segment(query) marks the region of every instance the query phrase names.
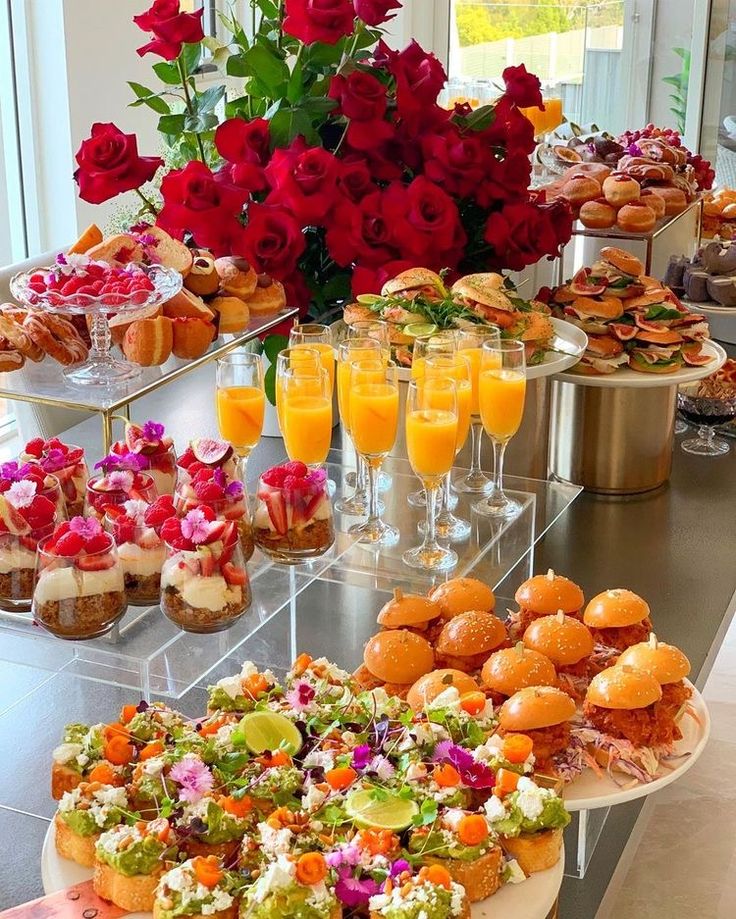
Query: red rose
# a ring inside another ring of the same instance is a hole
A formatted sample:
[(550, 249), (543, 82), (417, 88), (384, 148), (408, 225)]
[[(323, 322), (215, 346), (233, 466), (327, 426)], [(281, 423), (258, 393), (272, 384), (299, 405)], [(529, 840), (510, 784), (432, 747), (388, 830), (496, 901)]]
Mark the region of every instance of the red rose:
[(339, 102), (335, 114), (341, 114), (349, 120), (347, 140), (352, 148), (359, 150), (367, 150), (374, 149), (392, 136), (393, 128), (389, 123), (383, 120), (387, 108), (386, 88), (377, 78), (367, 72), (355, 71), (346, 76), (338, 75), (332, 78), (328, 95)]
[(161, 189), (164, 205), (157, 219), (157, 224), (174, 236), (180, 239), (188, 232), (192, 235), (197, 246), (211, 250), (217, 255), (229, 255), (238, 247), (243, 228), (239, 219), (249, 192), (218, 180), (207, 166), (199, 161), (191, 161), (182, 169), (170, 171), (163, 179)]
[(387, 214), (393, 226), (395, 241), (401, 252), (406, 258), (413, 257), (420, 259), (420, 263), (430, 268), (429, 261), (436, 262), (442, 254), (453, 252), (466, 241), (456, 203), (446, 192), (423, 176), (418, 176), (407, 187), (394, 182), (387, 191)]
[(377, 189), (373, 193), (367, 196), (358, 205), (346, 202), (336, 208), (326, 235), (326, 243), (331, 257), (340, 266), (348, 266), (359, 260), (362, 264), (380, 265), (395, 257), (396, 251), (393, 240), (394, 228), (387, 210), (388, 199), (385, 193)]
[(562, 212), (553, 210), (548, 205), (540, 206), (526, 201), (506, 206), (503, 210), (490, 215), (485, 230), (484, 239), (494, 248), (494, 253), (489, 260), (489, 267), (506, 268), (517, 271), (537, 261), (545, 255), (552, 256), (556, 255), (567, 225), (571, 228)]
[(480, 133), (486, 143), (494, 147), (499, 147), (507, 151), (516, 150), (528, 156), (532, 153), (535, 147), (534, 134), (534, 129), (531, 123), (513, 104), (506, 96), (501, 96), (494, 108), (494, 119), (490, 126)]
[(217, 129), (215, 135), (215, 144), (219, 153), (229, 163), (223, 170), (232, 183), (253, 192), (264, 190), (267, 186), (263, 169), (270, 157), (270, 123), (263, 118), (255, 118), (250, 121), (237, 117), (225, 121)]
[(349, 0), (285, 0), (285, 8), (286, 16), (283, 22), (283, 31), (308, 45), (319, 41), (333, 45), (344, 36), (353, 35), (355, 11)]
[(441, 63), (433, 54), (425, 52), (415, 40), (401, 52), (393, 51), (381, 40), (373, 57), (377, 65), (388, 70), (396, 80), (397, 103), (399, 114), (404, 117), (419, 113), (422, 109), (435, 103), (447, 79), (445, 71)]
[(376, 190), (368, 164), (364, 159), (349, 155), (342, 163), (341, 174), (338, 183), (339, 190), (353, 203), (358, 203), (367, 195)]
[(337, 185), (341, 168), (340, 162), (333, 154), (321, 147), (308, 147), (303, 138), (299, 137), (288, 148), (275, 151), (265, 173), (272, 190), (267, 200), (268, 204), (279, 204), (291, 211), (302, 226), (322, 224), (338, 197)]
[(179, 0), (155, 0), (148, 11), (133, 18), (133, 20), (142, 30), (153, 34), (153, 40), (146, 45), (137, 49), (137, 53), (142, 56), (150, 52), (158, 55), (169, 61), (176, 59), (180, 55), (183, 43), (198, 43), (205, 38), (202, 25), (203, 9), (190, 13), (181, 13)]
[(352, 292), (355, 297), (367, 293), (380, 293), (384, 283), (404, 271), (416, 267), (416, 263), (412, 261), (396, 260), (377, 267), (368, 267), (359, 265), (354, 269), (352, 279)]
[(82, 142), (75, 158), (79, 167), (73, 175), (78, 184), (80, 197), (90, 203), (99, 204), (123, 192), (138, 188), (152, 179), (158, 168), (163, 165), (163, 159), (156, 157), (139, 157), (136, 135), (124, 133), (112, 123), (96, 123), (92, 126), (90, 138)]
[(450, 194), (462, 198), (474, 196), (482, 184), (490, 167), (491, 154), (487, 145), (475, 134), (462, 134), (453, 126), (442, 134), (434, 134), (423, 136), (421, 145), (424, 158), (424, 170), (427, 178), (440, 185)]
[(511, 151), (502, 161), (490, 158), (488, 170), (476, 189), (474, 197), (482, 207), (492, 207), (495, 202), (503, 202), (528, 201), (529, 197), (528, 191), (531, 174), (531, 166), (528, 156), (521, 152)]
[(305, 248), (305, 240), (299, 223), (289, 212), (281, 208), (259, 204), (252, 204), (249, 209), (248, 220), (244, 235), (243, 246), (245, 255), (258, 271), (267, 273), (278, 279), (286, 278), (295, 270), (298, 261)]
[(502, 75), (506, 88), (506, 94), (512, 103), (519, 107), (542, 107), (541, 83), (537, 76), (528, 72), (523, 63), (517, 66), (510, 66), (505, 68)]
[(401, 9), (401, 3), (396, 0), (353, 0), (356, 15), (368, 25), (373, 27), (378, 26), (395, 18), (395, 14), (391, 14), (391, 11)]

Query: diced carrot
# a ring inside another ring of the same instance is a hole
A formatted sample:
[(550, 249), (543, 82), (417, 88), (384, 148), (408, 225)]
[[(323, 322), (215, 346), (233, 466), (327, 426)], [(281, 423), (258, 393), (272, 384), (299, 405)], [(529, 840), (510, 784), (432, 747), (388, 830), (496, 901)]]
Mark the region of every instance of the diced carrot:
[(114, 785), (118, 777), (108, 762), (103, 762), (98, 764), (90, 771), (88, 778), (88, 782), (99, 782), (105, 785)]
[(350, 767), (339, 767), (325, 772), (325, 779), (333, 790), (343, 790), (347, 788), (354, 782), (357, 777), (357, 772)]
[(240, 798), (235, 798), (231, 796), (224, 796), (219, 799), (220, 806), (228, 813), (240, 818), (246, 817), (251, 811), (253, 807), (253, 800), (246, 795)]
[(519, 775), (513, 771), (501, 768), (497, 772), (493, 793), (498, 797), (502, 797), (516, 790), (519, 779)]
[(460, 699), (460, 707), (467, 713), (474, 716), (479, 715), (484, 709), (486, 705), (486, 696), (481, 691), (474, 691), (463, 694)]
[(452, 879), (450, 874), (447, 869), (440, 865), (434, 864), (421, 869), (420, 874), (420, 879), (425, 880), (449, 890), (452, 884)]
[(112, 737), (119, 736), (126, 738), (130, 736), (130, 733), (127, 729), (124, 724), (117, 722), (119, 723), (111, 723), (104, 726), (103, 731), (103, 737), (109, 741)]
[(104, 756), (107, 761), (115, 765), (126, 765), (132, 761), (135, 751), (132, 745), (128, 741), (125, 736), (113, 735), (107, 742), (104, 749)]
[(159, 741), (155, 741), (146, 745), (139, 753), (139, 760), (144, 761), (163, 754), (165, 750), (164, 744)]
[(321, 882), (325, 877), (327, 873), (327, 866), (324, 858), (319, 852), (311, 852), (301, 855), (296, 864), (296, 877), (299, 882), (306, 886), (312, 886)]
[(210, 736), (216, 734), (218, 730), (228, 722), (226, 716), (222, 715), (201, 725), (200, 732), (201, 736)]
[(461, 777), (458, 771), (449, 762), (435, 767), (433, 771), (433, 777), (435, 782), (441, 787), (453, 787), (461, 784)]
[(194, 859), (192, 863), (197, 880), (206, 887), (211, 888), (216, 886), (225, 875), (216, 856), (209, 856), (205, 857), (199, 856)]
[(250, 675), (242, 681), (242, 685), (244, 693), (254, 699), (268, 691), (269, 684), (266, 678), (260, 673)]
[(382, 830), (366, 829), (360, 831), (358, 835), (359, 846), (367, 851), (372, 855), (385, 855), (399, 847), (399, 841), (397, 836), (389, 830)]
[(296, 659), (293, 665), (292, 670), (297, 677), (302, 675), (307, 669), (312, 662), (310, 654), (302, 653)]
[(484, 817), (480, 814), (469, 814), (460, 819), (457, 826), (457, 833), (458, 837), (463, 844), (469, 846), (476, 846), (483, 842), (489, 835), (489, 831), (487, 823)]
[(504, 757), (510, 762), (516, 764), (523, 763), (533, 751), (533, 742), (531, 738), (524, 734), (509, 734), (504, 737), (502, 751)]
[(128, 724), (133, 718), (137, 713), (137, 706), (132, 704), (127, 704), (129, 705), (124, 705), (121, 711), (120, 720), (123, 724)]
[(166, 820), (163, 825), (157, 830), (156, 835), (158, 840), (164, 843), (168, 842), (171, 834), (171, 827)]

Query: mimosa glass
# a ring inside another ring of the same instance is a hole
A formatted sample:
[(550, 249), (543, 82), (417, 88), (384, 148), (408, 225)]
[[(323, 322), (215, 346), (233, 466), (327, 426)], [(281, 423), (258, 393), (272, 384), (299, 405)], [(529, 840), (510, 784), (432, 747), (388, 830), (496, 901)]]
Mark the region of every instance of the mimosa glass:
[(503, 493), (503, 465), (506, 446), (519, 429), (523, 417), (526, 387), (526, 369), (524, 343), (510, 340), (503, 340), (497, 343), (484, 342), (479, 381), (479, 400), (481, 417), (484, 429), (492, 441), (494, 450), (494, 487), (490, 495), (473, 508), (480, 515), (504, 518), (513, 517), (521, 511), (521, 505)]
[(281, 417), (283, 425), (282, 430), (286, 451), (290, 460), (302, 462), (309, 467), (316, 468), (325, 463), (330, 449), (332, 432), (332, 398), (329, 376), (325, 369), (321, 368), (316, 375), (303, 375), (299, 370), (288, 372), (282, 379)]
[[(553, 158), (553, 142), (552, 133), (562, 124), (564, 120), (562, 99), (560, 95), (560, 86), (547, 88), (544, 93), (542, 107), (531, 107), (518, 109), (532, 124), (537, 145), (532, 155), (533, 180), (532, 185), (537, 186), (546, 184), (554, 178), (549, 168)], [(537, 163), (541, 167), (541, 171), (537, 171)]]
[(284, 380), (289, 373), (298, 376), (318, 376), (321, 369), (323, 369), (319, 350), (306, 348), (287, 348), (277, 354), (275, 387), (276, 405), (279, 427), (283, 435), (282, 409)]
[(356, 449), (366, 462), (368, 470), (368, 487), (369, 509), (368, 520), (363, 524), (357, 524), (350, 528), (350, 533), (359, 535), (361, 543), (384, 547), (395, 545), (399, 539), (399, 531), (381, 519), (378, 497), (377, 480), (381, 465), (395, 443), (398, 425), (399, 407), (399, 394), (397, 368), (394, 362), (373, 359), (365, 361), (354, 361), (350, 366), (349, 426)]
[(330, 327), (322, 324), (295, 324), (290, 331), (289, 338), (289, 348), (307, 348), (319, 351), (322, 364), (329, 376), (330, 390), (330, 395), (334, 388), (335, 368), (334, 346)]
[(402, 554), (403, 562), (409, 566), (429, 571), (445, 571), (457, 565), (458, 557), (454, 550), (440, 545), (437, 539), (436, 524), (437, 501), (443, 479), (450, 471), (454, 461), (458, 432), (457, 385), (454, 379), (426, 378), (409, 382), (406, 409), (406, 435), (408, 458), (413, 471), (423, 482), (426, 494), (426, 519), (423, 544)]
[(259, 441), (262, 433), (265, 409), (263, 367), (260, 355), (247, 352), (236, 351), (217, 359), (217, 416), (220, 435), (232, 444), (239, 461), (239, 477), (247, 488), (247, 461), (250, 454)]
[(457, 349), (470, 361), (472, 390), (471, 409), (471, 466), (468, 474), (454, 483), (454, 489), (459, 492), (483, 495), (487, 494), (493, 489), (493, 481), (482, 472), (481, 461), (482, 435), (483, 431), (479, 407), (479, 378), (483, 343), (487, 341), (497, 344), (500, 340), (500, 329), (495, 326), (479, 326), (474, 329), (463, 329), (456, 332)]

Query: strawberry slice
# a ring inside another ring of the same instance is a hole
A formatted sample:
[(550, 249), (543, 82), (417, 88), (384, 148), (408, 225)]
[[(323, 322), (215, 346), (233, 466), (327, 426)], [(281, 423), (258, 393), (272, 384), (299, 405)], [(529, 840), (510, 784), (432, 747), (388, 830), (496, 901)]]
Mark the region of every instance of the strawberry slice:
[(222, 539), (227, 527), (226, 521), (222, 520), (215, 520), (209, 523), (208, 531), (207, 543), (210, 544), (218, 540)]
[(235, 586), (242, 586), (247, 583), (248, 577), (245, 570), (236, 566), (232, 562), (228, 562), (222, 566), (222, 574), (228, 585)]
[(78, 569), (87, 572), (93, 572), (105, 570), (112, 568), (115, 564), (115, 559), (111, 554), (107, 553), (102, 555), (97, 555), (81, 556), (75, 560), (75, 564)]
[(200, 566), (200, 573), (202, 577), (210, 577), (215, 574), (217, 567), (217, 562), (214, 555), (204, 547), (199, 547), (198, 554)]
[(260, 495), (266, 505), (270, 519), (276, 531), (280, 535), (286, 535), (288, 528), (288, 521), (286, 508), (283, 499), (282, 494), (278, 491), (267, 491), (263, 490)]

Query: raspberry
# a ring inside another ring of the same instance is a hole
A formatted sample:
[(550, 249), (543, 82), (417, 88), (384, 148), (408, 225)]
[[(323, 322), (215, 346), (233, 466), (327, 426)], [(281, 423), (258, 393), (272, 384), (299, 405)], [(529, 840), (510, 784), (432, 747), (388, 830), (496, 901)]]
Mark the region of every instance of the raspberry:
[(53, 536), (58, 540), (61, 537), (65, 535), (70, 532), (70, 521), (63, 521), (57, 526)]
[(43, 438), (34, 438), (26, 444), (25, 452), (37, 458), (42, 456), (45, 444)]
[(175, 517), (170, 517), (162, 524), (160, 535), (169, 544), (174, 545), (174, 540), (181, 538), (181, 530), (180, 521)]
[(197, 482), (194, 487), (197, 498), (203, 501), (212, 501), (221, 500), (224, 496), (224, 489), (219, 485), (211, 481), (205, 482)]
[(56, 540), (56, 554), (63, 557), (73, 557), (80, 553), (85, 547), (82, 537), (77, 533), (70, 531), (65, 534)]
[(124, 517), (115, 523), (114, 530), (115, 540), (118, 545), (128, 542), (134, 542), (135, 538), (135, 525), (126, 518)]
[(282, 466), (287, 475), (299, 478), (304, 478), (308, 473), (308, 467), (303, 463), (299, 461), (290, 461)]
[(86, 541), (85, 547), (85, 551), (90, 554), (105, 551), (110, 548), (110, 540), (108, 534), (102, 532)]
[(274, 488), (281, 488), (287, 475), (287, 474), (283, 467), (275, 467), (262, 474), (261, 478), (264, 483)]
[(167, 520), (175, 514), (172, 496), (163, 496), (147, 509), (144, 515), (144, 520), (147, 525), (156, 527), (161, 525)]

